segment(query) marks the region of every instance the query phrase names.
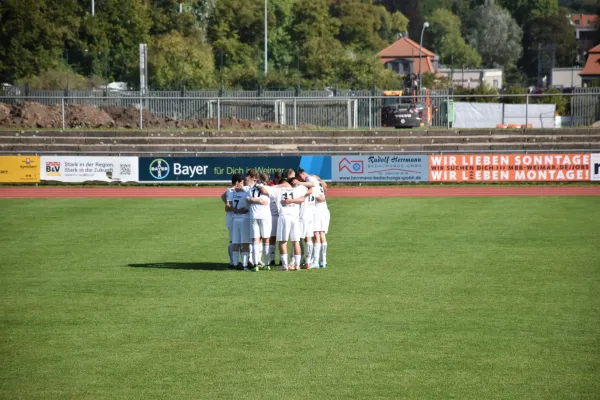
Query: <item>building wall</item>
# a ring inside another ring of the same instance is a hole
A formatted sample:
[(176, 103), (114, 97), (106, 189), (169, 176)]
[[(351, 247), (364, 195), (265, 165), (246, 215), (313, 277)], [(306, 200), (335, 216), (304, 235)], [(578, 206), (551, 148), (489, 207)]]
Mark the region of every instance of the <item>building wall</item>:
[(579, 74), (582, 70), (582, 68), (555, 68), (551, 70), (550, 83), (553, 87), (563, 88), (578, 87), (582, 87), (582, 80)]
[(503, 74), (502, 70), (496, 69), (468, 69), (464, 70), (460, 69), (440, 69), (439, 73), (444, 76), (452, 76), (453, 85), (455, 86), (473, 89), (480, 87), (483, 82), (487, 83), (490, 87), (500, 89), (503, 84)]

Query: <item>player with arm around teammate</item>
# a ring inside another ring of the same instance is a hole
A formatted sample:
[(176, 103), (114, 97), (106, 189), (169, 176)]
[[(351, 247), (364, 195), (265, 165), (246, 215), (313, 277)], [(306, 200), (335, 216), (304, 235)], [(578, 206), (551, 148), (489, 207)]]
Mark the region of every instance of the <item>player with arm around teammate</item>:
[(330, 219), (330, 213), (327, 204), (325, 192), (327, 186), (326, 183), (316, 176), (307, 174), (305, 171), (300, 171), (299, 175), (309, 182), (314, 182), (316, 185), (313, 192), (316, 200), (315, 205), (314, 232), (315, 230), (313, 256), (313, 263), (310, 268), (327, 268), (327, 244), (326, 233), (327, 235)]
[[(297, 181), (293, 179), (294, 186), (291, 185), (288, 180), (282, 180), (282, 183), (276, 187), (263, 187), (263, 189), (277, 197), (278, 208), (279, 214), (277, 230), (277, 240), (279, 244), (281, 266), (279, 269), (284, 271), (291, 270), (299, 270), (301, 261), (300, 248), (300, 234), (299, 205), (304, 202), (307, 189), (303, 186), (297, 185)], [(288, 266), (287, 241), (292, 241), (294, 252), (293, 262)]]
[[(233, 253), (234, 260), (238, 259), (240, 252), (242, 256), (242, 261), (241, 270), (249, 271), (248, 265), (249, 261), (250, 229), (249, 206), (248, 198), (249, 194), (248, 188), (240, 186), (235, 188), (235, 190), (228, 196), (227, 207), (234, 212), (232, 233)], [(247, 184), (253, 185), (254, 181), (248, 177), (246, 179)], [(257, 271), (257, 267), (252, 270)]]
[[(249, 196), (248, 200), (249, 204), (251, 224), (250, 231), (252, 246), (254, 266), (259, 268), (270, 269), (268, 265), (268, 243), (271, 232), (271, 223), (272, 221), (270, 209), (270, 198), (268, 194), (264, 194), (259, 188), (264, 185), (260, 180), (260, 175), (256, 169), (252, 169), (248, 172), (248, 176), (255, 180), (255, 184), (249, 188)], [(261, 262), (261, 255), (264, 249), (264, 255), (265, 263)]]
[(229, 258), (229, 269), (235, 269), (239, 263), (239, 259), (234, 259), (233, 256), (232, 246), (233, 248), (232, 239), (233, 219), (234, 213), (230, 206), (228, 209), (227, 204), (229, 195), (234, 191), (236, 187), (243, 187), (243, 178), (241, 174), (233, 174), (231, 180), (231, 187), (227, 188), (225, 192), (221, 195), (221, 199), (225, 205), (226, 219), (226, 226), (228, 230), (229, 240), (228, 250)]

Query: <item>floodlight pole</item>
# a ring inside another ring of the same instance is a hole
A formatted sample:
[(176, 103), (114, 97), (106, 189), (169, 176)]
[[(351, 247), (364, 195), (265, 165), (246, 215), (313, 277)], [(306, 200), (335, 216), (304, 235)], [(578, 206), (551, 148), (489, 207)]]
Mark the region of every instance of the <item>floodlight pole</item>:
[(419, 69), (418, 90), (420, 94), (420, 92), (422, 85), (422, 46), (424, 31), (428, 26), (429, 28), (429, 23), (425, 22), (423, 25), (420, 39), (419, 54)]
[(267, 12), (267, 0), (264, 0), (264, 75), (266, 75), (268, 71), (268, 33)]

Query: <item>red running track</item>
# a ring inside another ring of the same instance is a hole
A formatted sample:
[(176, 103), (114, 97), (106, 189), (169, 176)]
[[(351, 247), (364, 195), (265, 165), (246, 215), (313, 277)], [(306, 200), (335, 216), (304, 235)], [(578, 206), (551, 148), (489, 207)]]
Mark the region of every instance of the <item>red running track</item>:
[[(431, 187), (334, 187), (327, 190), (328, 197), (474, 197), (497, 196), (600, 196), (600, 185), (596, 186), (466, 186), (444, 187), (439, 186)], [(0, 187), (0, 198), (179, 198), (202, 197), (218, 197), (223, 193), (224, 188), (157, 187)]]

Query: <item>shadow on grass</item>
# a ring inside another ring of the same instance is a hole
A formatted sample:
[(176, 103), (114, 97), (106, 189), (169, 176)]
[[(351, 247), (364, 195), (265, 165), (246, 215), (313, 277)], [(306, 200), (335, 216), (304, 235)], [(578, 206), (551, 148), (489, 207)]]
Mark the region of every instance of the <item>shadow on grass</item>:
[(226, 263), (199, 263), (173, 262), (162, 262), (158, 263), (134, 264), (128, 264), (129, 267), (140, 268), (155, 268), (172, 269), (195, 270), (218, 271), (229, 271), (228, 264)]

